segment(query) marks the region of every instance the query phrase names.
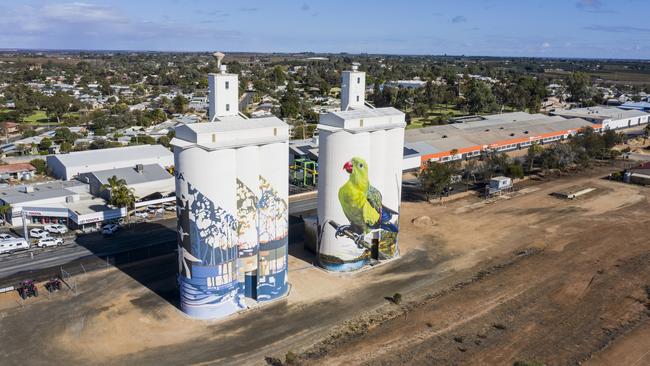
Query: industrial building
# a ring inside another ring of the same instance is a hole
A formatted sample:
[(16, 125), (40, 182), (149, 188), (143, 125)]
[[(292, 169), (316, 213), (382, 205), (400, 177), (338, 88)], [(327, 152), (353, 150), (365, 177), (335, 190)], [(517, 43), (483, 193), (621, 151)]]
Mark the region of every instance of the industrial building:
[(634, 109), (623, 109), (618, 107), (598, 106), (582, 108), (564, 110), (558, 110), (551, 112), (553, 115), (560, 116), (567, 118), (581, 118), (596, 124), (601, 125), (603, 131), (613, 129), (627, 128), (632, 127), (650, 122), (650, 112)]
[(81, 174), (90, 172), (132, 167), (138, 164), (157, 164), (166, 168), (174, 165), (173, 155), (168, 149), (161, 145), (136, 145), (138, 146), (121, 147), (97, 150), (91, 150), (52, 155), (47, 157), (47, 167), (56, 178), (64, 180), (71, 180)]
[(289, 129), (287, 124), (275, 117), (247, 119), (237, 112), (238, 82), (237, 74), (227, 74), (225, 65), (221, 65), (222, 54), (216, 54), (221, 73), (209, 75), (210, 103), (210, 122), (179, 126), (171, 143), (174, 148), (178, 223), (180, 301), (182, 310), (191, 317), (203, 319), (224, 317), (247, 307), (247, 302), (253, 300), (260, 302), (273, 300), (286, 295), (288, 290), (288, 149)]
[(96, 196), (100, 196), (108, 200), (110, 199), (110, 191), (104, 187), (109, 184), (108, 180), (114, 176), (125, 181), (126, 185), (132, 190), (136, 198), (141, 201), (151, 198), (156, 199), (164, 197), (169, 197), (169, 201), (174, 201), (175, 185), (174, 177), (166, 170), (158, 164), (137, 164), (135, 166), (82, 173), (78, 179), (89, 184), (90, 193)]
[(398, 225), (403, 165), (405, 114), (393, 107), (375, 108), (365, 102), (365, 73), (358, 70), (356, 64), (351, 71), (344, 71), (342, 75), (341, 110), (321, 115), (318, 127), (319, 136), (318, 197), (318, 261), (325, 269), (333, 271), (352, 271), (379, 260), (392, 258), (398, 255)]
[(506, 152), (514, 150), (527, 148), (534, 143), (545, 144), (556, 142), (578, 133), (583, 127), (590, 126), (598, 128), (599, 126), (579, 118), (566, 119), (559, 116), (548, 116), (541, 114), (530, 114), (523, 112), (515, 112), (502, 114), (483, 116), (472, 116), (453, 120), (453, 124), (427, 127), (419, 129), (407, 130), (405, 137), (407, 147), (419, 152), (421, 165), (429, 161), (437, 161), (444, 162), (481, 156), (482, 154), (492, 152)]

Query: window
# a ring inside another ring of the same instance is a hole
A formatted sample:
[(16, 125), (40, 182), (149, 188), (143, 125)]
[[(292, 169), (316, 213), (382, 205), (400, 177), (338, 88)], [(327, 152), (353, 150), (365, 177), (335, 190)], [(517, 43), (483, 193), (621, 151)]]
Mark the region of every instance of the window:
[(226, 111), (230, 111), (230, 105), (228, 104), (226, 104)]
[(357, 94), (356, 99), (356, 101), (359, 102), (360, 100), (360, 98)]
[(229, 81), (226, 81), (225, 84), (225, 89), (229, 89)]
[(274, 136), (277, 136), (277, 128), (274, 128), (273, 131)]
[(358, 78), (357, 76), (357, 83), (360, 84), (360, 80), (361, 81), (359, 76)]
[(364, 122), (363, 119), (360, 119), (360, 127), (363, 127), (364, 126)]
[(216, 142), (216, 134), (212, 134), (212, 141), (213, 143)]

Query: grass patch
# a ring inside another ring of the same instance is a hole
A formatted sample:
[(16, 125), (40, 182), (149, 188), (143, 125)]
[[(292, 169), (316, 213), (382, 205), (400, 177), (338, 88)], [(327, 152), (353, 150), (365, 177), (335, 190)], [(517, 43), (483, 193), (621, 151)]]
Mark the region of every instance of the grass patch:
[(28, 123), (45, 123), (49, 122), (49, 120), (45, 112), (43, 111), (36, 111), (31, 115), (23, 118), (23, 122)]

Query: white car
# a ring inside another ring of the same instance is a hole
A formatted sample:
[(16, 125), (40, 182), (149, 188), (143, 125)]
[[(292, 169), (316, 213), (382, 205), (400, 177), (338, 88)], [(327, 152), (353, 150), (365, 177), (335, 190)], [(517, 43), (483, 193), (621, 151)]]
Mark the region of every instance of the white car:
[(29, 236), (35, 238), (45, 238), (49, 236), (49, 233), (39, 228), (34, 228), (29, 231)]
[(5, 240), (9, 240), (15, 238), (9, 234), (5, 233), (0, 233), (0, 240), (4, 241)]
[(50, 225), (45, 225), (44, 230), (50, 233), (59, 234), (64, 234), (68, 232), (68, 230), (64, 225), (58, 224), (54, 224)]
[(137, 217), (145, 219), (148, 218), (148, 213), (145, 211), (138, 211), (134, 213), (134, 216)]
[(119, 226), (115, 224), (106, 224), (108, 225), (104, 225), (102, 229), (102, 234), (107, 235), (111, 235), (115, 233), (119, 228)]
[(43, 248), (43, 247), (58, 246), (62, 245), (64, 241), (63, 240), (62, 238), (44, 237), (46, 238), (42, 238), (37, 242), (37, 246)]
[(176, 211), (176, 205), (165, 205), (164, 208), (165, 211), (174, 212)]

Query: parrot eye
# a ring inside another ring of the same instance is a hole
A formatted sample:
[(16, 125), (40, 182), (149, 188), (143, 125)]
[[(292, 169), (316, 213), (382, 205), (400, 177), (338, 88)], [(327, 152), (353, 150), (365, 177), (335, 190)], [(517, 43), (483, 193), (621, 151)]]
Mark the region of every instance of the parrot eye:
[(359, 165), (359, 168), (363, 168), (363, 164), (361, 162)]

